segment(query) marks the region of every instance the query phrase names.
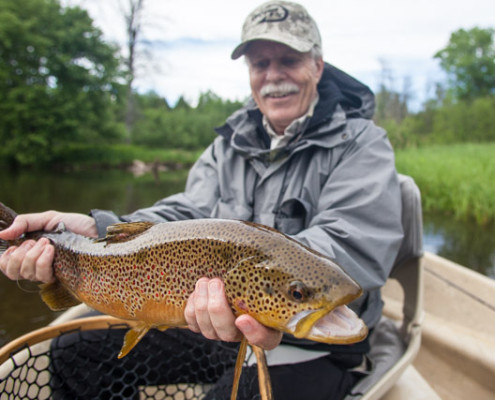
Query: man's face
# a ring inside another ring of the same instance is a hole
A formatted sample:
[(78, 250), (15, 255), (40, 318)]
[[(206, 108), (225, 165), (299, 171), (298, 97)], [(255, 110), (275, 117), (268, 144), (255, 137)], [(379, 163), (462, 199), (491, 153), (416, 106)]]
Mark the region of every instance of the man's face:
[(283, 134), (286, 127), (294, 120), (306, 113), (317, 92), (317, 86), (323, 71), (323, 59), (316, 60), (308, 53), (300, 53), (283, 44), (266, 41), (255, 41), (250, 45), (246, 54), (248, 61), (251, 90), (254, 98), (260, 110), (268, 120), (270, 124), (278, 134)]

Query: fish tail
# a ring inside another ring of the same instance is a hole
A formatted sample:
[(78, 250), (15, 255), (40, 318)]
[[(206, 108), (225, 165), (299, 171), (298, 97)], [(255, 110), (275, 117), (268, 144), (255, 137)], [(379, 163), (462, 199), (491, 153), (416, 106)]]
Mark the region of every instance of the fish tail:
[(8, 227), (12, 224), (17, 215), (14, 211), (0, 202), (0, 230), (6, 229)]
[(5, 252), (10, 245), (9, 242), (6, 241), (2, 239), (0, 239), (0, 256)]
[[(13, 222), (17, 215), (13, 210), (6, 206), (0, 201), (0, 230), (3, 230), (9, 227)], [(0, 239), (0, 256), (6, 251), (8, 247), (9, 247), (16, 243), (6, 240)]]

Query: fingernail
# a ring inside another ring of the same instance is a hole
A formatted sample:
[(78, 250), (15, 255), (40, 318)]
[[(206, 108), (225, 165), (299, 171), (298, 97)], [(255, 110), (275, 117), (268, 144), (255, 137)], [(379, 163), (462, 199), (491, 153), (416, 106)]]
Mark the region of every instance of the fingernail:
[(205, 296), (208, 294), (208, 283), (203, 281), (199, 281), (198, 284), (198, 291), (200, 295)]
[(221, 290), (221, 285), (219, 281), (217, 280), (211, 280), (209, 284), (209, 289), (212, 294), (218, 294)]

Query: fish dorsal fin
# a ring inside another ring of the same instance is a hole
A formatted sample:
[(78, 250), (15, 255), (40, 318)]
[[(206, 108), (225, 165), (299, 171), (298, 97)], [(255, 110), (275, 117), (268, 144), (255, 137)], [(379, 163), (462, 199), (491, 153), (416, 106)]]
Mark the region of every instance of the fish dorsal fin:
[(126, 356), (138, 343), (145, 335), (151, 327), (143, 322), (138, 324), (138, 325), (127, 332), (124, 338), (124, 342), (119, 354), (118, 353), (118, 358), (120, 359)]
[(42, 299), (48, 306), (51, 310), (56, 311), (64, 310), (73, 306), (77, 305), (81, 303), (76, 297), (57, 280), (57, 281), (50, 283), (40, 285), (40, 294)]
[(111, 225), (107, 227), (107, 232), (105, 237), (97, 240), (100, 242), (105, 242), (108, 244), (125, 242), (133, 239), (155, 225), (153, 222), (130, 222), (128, 223), (120, 223)]

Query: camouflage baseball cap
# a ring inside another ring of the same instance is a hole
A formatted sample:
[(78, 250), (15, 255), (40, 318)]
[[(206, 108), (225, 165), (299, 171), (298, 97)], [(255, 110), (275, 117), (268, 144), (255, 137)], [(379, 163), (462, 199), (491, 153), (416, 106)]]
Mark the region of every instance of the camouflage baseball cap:
[(231, 59), (236, 59), (245, 54), (250, 42), (257, 40), (265, 40), (272, 41), (284, 44), (300, 52), (308, 52), (316, 45), (321, 48), (321, 38), (317, 25), (304, 7), (296, 3), (284, 1), (271, 1), (261, 5), (248, 15), (244, 23), (242, 30), (241, 43), (234, 50), (231, 55)]

